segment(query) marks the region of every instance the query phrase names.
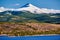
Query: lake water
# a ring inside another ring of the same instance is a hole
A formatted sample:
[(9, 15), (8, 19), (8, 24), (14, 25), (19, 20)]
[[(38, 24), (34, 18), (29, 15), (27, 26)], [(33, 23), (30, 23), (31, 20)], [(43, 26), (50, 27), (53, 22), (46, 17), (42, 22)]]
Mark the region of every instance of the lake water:
[(4, 36), (0, 36), (0, 40), (60, 40), (60, 35), (56, 35), (52, 36), (20, 36), (12, 37)]

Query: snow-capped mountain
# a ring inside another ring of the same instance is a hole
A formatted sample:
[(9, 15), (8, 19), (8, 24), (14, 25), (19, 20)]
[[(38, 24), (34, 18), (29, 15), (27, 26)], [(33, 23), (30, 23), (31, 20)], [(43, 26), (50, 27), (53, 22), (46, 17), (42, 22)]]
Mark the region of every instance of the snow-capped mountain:
[(33, 5), (28, 3), (29, 4), (26, 4), (20, 8), (16, 9), (12, 9), (1, 7), (0, 8), (0, 12), (7, 11), (7, 10), (14, 11), (28, 11), (34, 13), (39, 13), (37, 14), (44, 13), (60, 13), (60, 10), (49, 9), (45, 8), (39, 8)]
[(33, 13), (60, 13), (60, 10), (49, 9), (45, 8), (39, 8), (31, 4), (27, 4), (23, 6), (21, 7), (23, 8), (17, 9), (22, 11), (23, 11), (23, 10), (32, 12)]

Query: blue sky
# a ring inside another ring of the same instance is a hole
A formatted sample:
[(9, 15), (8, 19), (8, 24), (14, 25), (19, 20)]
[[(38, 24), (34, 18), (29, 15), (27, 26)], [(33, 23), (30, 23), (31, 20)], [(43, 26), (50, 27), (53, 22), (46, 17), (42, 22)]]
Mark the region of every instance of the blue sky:
[(0, 0), (0, 7), (13, 8), (18, 8), (28, 3), (30, 3), (38, 7), (43, 8), (55, 9), (59, 9), (60, 11), (60, 0)]

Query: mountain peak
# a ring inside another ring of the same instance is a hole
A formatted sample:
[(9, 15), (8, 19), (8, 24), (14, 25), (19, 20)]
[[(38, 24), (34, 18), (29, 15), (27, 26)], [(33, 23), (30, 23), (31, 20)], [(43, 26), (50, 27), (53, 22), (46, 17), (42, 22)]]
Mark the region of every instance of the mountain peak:
[(21, 11), (29, 11), (33, 13), (39, 13), (40, 8), (37, 7), (31, 4), (28, 3), (26, 4), (19, 9)]
[(34, 6), (32, 4), (28, 3), (24, 5), (20, 8), (22, 8), (32, 6)]

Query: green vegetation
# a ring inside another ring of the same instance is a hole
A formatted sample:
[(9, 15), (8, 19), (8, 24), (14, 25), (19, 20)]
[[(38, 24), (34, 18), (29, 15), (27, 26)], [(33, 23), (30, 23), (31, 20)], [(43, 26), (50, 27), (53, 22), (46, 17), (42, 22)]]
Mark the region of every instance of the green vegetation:
[(24, 12), (20, 11), (14, 12), (16, 11), (8, 11), (9, 14), (10, 12), (12, 15), (7, 14), (9, 15), (5, 14), (8, 13), (6, 12), (0, 13), (1, 14), (0, 17), (0, 22), (31, 22), (29, 21), (36, 22), (42, 22), (55, 24), (60, 24), (60, 13), (52, 14), (53, 13), (48, 14), (44, 13), (39, 14), (33, 13), (26, 11)]

